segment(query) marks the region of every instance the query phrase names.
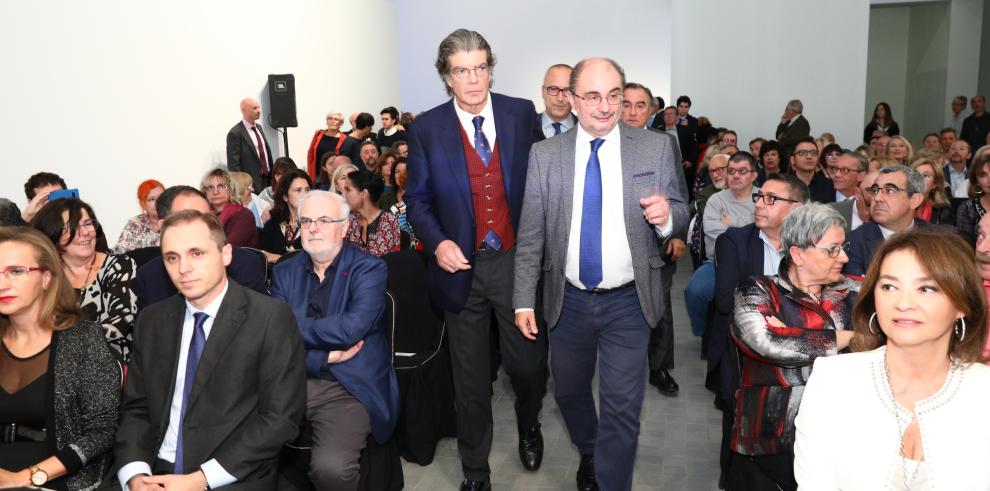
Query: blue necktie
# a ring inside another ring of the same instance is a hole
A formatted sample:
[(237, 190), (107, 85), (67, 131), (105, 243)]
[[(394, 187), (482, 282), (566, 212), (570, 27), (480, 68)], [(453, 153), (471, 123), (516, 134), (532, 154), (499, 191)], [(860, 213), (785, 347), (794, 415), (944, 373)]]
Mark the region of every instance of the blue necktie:
[(174, 466), (174, 474), (185, 474), (183, 452), (183, 424), (188, 401), (195, 378), (198, 365), (206, 343), (204, 325), (209, 315), (203, 312), (197, 312), (193, 314), (194, 320), (194, 329), (188, 352), (181, 406)]
[(579, 279), (587, 289), (595, 289), (601, 282), (603, 277), (602, 266), (602, 187), (600, 163), (597, 152), (605, 140), (599, 138), (591, 141), (591, 151), (585, 173), (580, 236)]
[(489, 143), (482, 129), (484, 117), (480, 116), (475, 116), (472, 121), (475, 127), (474, 142), (475, 150), (483, 162), (486, 168), (488, 166), (492, 156), (492, 151), (489, 145)]
[(557, 122), (553, 122), (552, 125), (554, 129), (554, 136), (559, 135), (561, 132), (561, 123)]

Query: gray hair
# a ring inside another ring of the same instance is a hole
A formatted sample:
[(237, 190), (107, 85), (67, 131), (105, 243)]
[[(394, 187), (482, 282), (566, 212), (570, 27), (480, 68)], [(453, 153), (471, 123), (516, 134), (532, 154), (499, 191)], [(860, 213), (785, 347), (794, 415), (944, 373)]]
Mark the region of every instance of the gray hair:
[(327, 197), (336, 200), (342, 211), (342, 217), (331, 217), (335, 219), (347, 218), (350, 212), (350, 208), (346, 200), (340, 195), (334, 192), (319, 190), (312, 190), (301, 197), (297, 206), (297, 216), (301, 216), (301, 212), (305, 203), (310, 199), (314, 197)]
[(897, 164), (884, 167), (878, 170), (878, 175), (892, 174), (900, 172), (905, 175), (907, 182), (907, 190), (909, 196), (925, 192), (925, 184), (924, 177), (914, 169), (904, 165)]
[(787, 107), (796, 113), (801, 114), (803, 113), (803, 104), (800, 99), (791, 100), (787, 103)]
[(15, 203), (5, 198), (0, 198), (0, 226), (17, 226), (24, 225), (21, 215), (21, 212)]
[[(486, 61), (490, 75), (496, 64), (496, 59), (486, 39), (478, 32), (461, 28), (454, 31), (444, 38), (439, 45), (435, 66), (448, 95), (453, 95), (451, 88), (446, 84), (452, 69), (449, 59), (455, 53), (482, 50), (486, 52)], [(494, 78), (490, 77), (489, 88), (493, 84)]]
[(964, 95), (959, 95), (954, 98), (954, 99), (959, 102), (960, 102), (964, 105), (966, 105), (968, 101), (967, 97)]
[(852, 158), (856, 160), (858, 165), (857, 172), (867, 172), (869, 168), (869, 160), (857, 151), (843, 150), (840, 155), (840, 157), (845, 157)]
[(578, 79), (585, 66), (586, 62), (593, 60), (603, 60), (610, 64), (620, 75), (621, 81), (620, 86), (624, 87), (626, 84), (626, 79), (624, 70), (617, 62), (610, 58), (604, 57), (602, 58), (587, 58), (580, 61), (575, 65), (572, 71), (569, 82), (571, 94), (573, 93)]
[(782, 250), (786, 252), (793, 246), (802, 249), (814, 246), (824, 235), (829, 229), (835, 226), (842, 228), (846, 228), (846, 221), (838, 211), (831, 207), (820, 203), (808, 203), (792, 210), (785, 218), (781, 226), (780, 239)]

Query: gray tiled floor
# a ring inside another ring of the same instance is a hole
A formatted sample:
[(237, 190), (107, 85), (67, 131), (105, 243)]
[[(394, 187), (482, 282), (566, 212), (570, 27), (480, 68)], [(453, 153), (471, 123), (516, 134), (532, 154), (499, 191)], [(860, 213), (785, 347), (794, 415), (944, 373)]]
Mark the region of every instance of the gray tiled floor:
[[(704, 388), (705, 362), (699, 359), (700, 339), (691, 334), (682, 294), (691, 272), (690, 258), (684, 257), (680, 263), (672, 291), (675, 325), (675, 369), (672, 373), (680, 386), (680, 395), (675, 398), (664, 397), (648, 384), (641, 420), (641, 431), (634, 477), (634, 490), (717, 490), (718, 466), (718, 447), (721, 434), (720, 414), (713, 406), (711, 393)], [(552, 396), (552, 384), (548, 391), (542, 414), (545, 454), (542, 468), (534, 473), (523, 469), (518, 458), (512, 393), (506, 377), (502, 373), (494, 387), (493, 411), (495, 422), (493, 447), (489, 460), (492, 471), (492, 490), (573, 490), (578, 457), (575, 449), (568, 439), (562, 418)], [(434, 463), (425, 467), (403, 462), (404, 477), (407, 490), (441, 491), (457, 490), (462, 477), (455, 439), (445, 439), (439, 445)]]

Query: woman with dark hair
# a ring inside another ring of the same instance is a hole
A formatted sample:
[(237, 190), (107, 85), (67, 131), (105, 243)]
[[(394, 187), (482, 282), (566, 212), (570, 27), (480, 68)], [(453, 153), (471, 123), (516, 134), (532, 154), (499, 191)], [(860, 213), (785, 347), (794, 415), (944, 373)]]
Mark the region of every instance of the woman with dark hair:
[(206, 195), (211, 207), (223, 225), (227, 240), (232, 246), (241, 247), (257, 247), (259, 238), (258, 230), (256, 226), (254, 214), (241, 204), (241, 197), (237, 194), (230, 174), (226, 169), (216, 168), (207, 173), (201, 180), (201, 191)]
[(847, 347), (852, 338), (851, 311), (859, 290), (859, 283), (841, 274), (842, 266), (848, 262), (844, 230), (845, 221), (838, 211), (824, 204), (812, 203), (795, 208), (783, 221), (780, 237), (782, 257), (778, 275), (752, 277), (740, 283), (735, 292), (734, 313), (730, 329), (731, 338), (740, 349), (741, 368), (730, 447), (733, 452), (726, 486), (727, 490), (774, 489), (793, 490), (797, 488), (793, 472), (794, 420), (812, 364), (820, 357), (833, 356)]
[(311, 182), (308, 174), (304, 170), (295, 169), (287, 173), (278, 183), (274, 197), (275, 203), (270, 212), (270, 219), (265, 223), (260, 236), (260, 249), (264, 251), (269, 262), (275, 262), (284, 254), (301, 249), (300, 230), (298, 225), (297, 206), (300, 198), (311, 190)]
[(280, 157), (275, 159), (271, 172), (271, 184), (258, 194), (258, 197), (274, 204), (274, 188), (283, 176), (287, 173), (298, 168), (292, 159), (288, 157)]
[(384, 153), (379, 157), (375, 171), (384, 181), (384, 192), (388, 192), (392, 190), (394, 186), (394, 168), (398, 155), (389, 151)]
[(0, 488), (96, 489), (110, 466), (110, 454), (117, 422), (121, 377), (120, 368), (111, 355), (99, 325), (83, 319), (71, 286), (63, 274), (59, 254), (49, 239), (37, 230), (24, 227), (1, 227), (0, 232), (0, 332), (3, 346), (0, 355), (0, 418), (3, 423), (3, 439), (0, 445)]
[(759, 170), (758, 178), (755, 185), (760, 186), (770, 174), (779, 173), (786, 173), (787, 167), (782, 158), (782, 149), (779, 143), (775, 140), (770, 140), (763, 143), (760, 149), (760, 155), (759, 159), (761, 166)]
[(76, 293), (78, 305), (87, 319), (102, 325), (106, 339), (116, 357), (123, 363), (128, 362), (132, 330), (137, 309), (136, 296), (130, 285), (137, 269), (135, 262), (128, 256), (101, 252), (96, 249), (96, 236), (101, 227), (91, 207), (83, 201), (76, 199), (58, 199), (48, 203), (37, 213), (30, 225), (46, 235), (59, 252), (62, 263), (62, 270)]
[(880, 132), (888, 136), (900, 135), (899, 127), (896, 121), (894, 121), (892, 113), (889, 104), (885, 102), (881, 102), (876, 105), (871, 121), (864, 127), (863, 140), (864, 143), (869, 143), (875, 132)]
[(969, 199), (961, 204), (958, 209), (955, 223), (957, 232), (971, 243), (975, 245), (978, 232), (978, 223), (990, 207), (990, 153), (975, 158), (968, 172), (969, 182), (968, 193)]
[(381, 256), (400, 249), (400, 231), (396, 216), (381, 209), (377, 204), (382, 194), (384, 186), (381, 177), (365, 170), (357, 170), (348, 174), (340, 194), (344, 197), (351, 209), (346, 240), (360, 249), (376, 256)]
[(834, 164), (842, 154), (843, 150), (841, 146), (835, 143), (831, 143), (825, 145), (819, 155), (818, 165), (820, 170), (825, 176), (829, 176), (827, 170), (830, 164)]
[(336, 168), (335, 163), (338, 157), (338, 155), (334, 152), (328, 152), (323, 155), (320, 160), (316, 179), (314, 182), (314, 189), (328, 191), (331, 189), (332, 185), (331, 179)]
[(138, 203), (142, 212), (129, 220), (124, 227), (113, 250), (116, 254), (122, 254), (132, 250), (149, 247), (158, 247), (160, 239), (160, 222), (155, 205), (158, 197), (164, 190), (164, 185), (158, 180), (148, 179), (139, 184), (137, 191)]
[(854, 336), (849, 347), (856, 353), (816, 360), (796, 420), (795, 475), (803, 490), (865, 490), (888, 489), (929, 490), (990, 490), (990, 472), (985, 471), (990, 458), (990, 427), (984, 423), (990, 400), (990, 368), (982, 363), (987, 329), (987, 302), (973, 251), (960, 237), (927, 229), (914, 228), (891, 236), (878, 248), (853, 311)]
[(400, 231), (408, 233), (410, 241), (408, 245), (403, 244), (403, 248), (407, 246), (414, 249), (419, 245), (419, 240), (415, 235), (410, 221), (408, 219), (406, 206), (404, 202), (404, 193), (406, 189), (407, 169), (407, 159), (404, 157), (398, 157), (392, 173), (395, 186), (392, 190), (385, 192), (379, 200), (379, 208), (395, 215), (397, 219)]

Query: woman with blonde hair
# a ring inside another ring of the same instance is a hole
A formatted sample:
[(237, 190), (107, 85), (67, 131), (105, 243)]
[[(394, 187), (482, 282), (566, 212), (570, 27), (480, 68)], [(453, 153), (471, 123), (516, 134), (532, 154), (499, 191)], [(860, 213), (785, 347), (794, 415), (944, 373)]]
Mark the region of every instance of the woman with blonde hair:
[(259, 234), (253, 213), (241, 204), (241, 198), (232, 187), (232, 179), (230, 173), (222, 168), (216, 168), (207, 173), (201, 180), (201, 190), (207, 197), (209, 203), (223, 225), (228, 242), (233, 246), (257, 248)]
[(923, 176), (925, 183), (924, 201), (915, 211), (915, 218), (927, 221), (932, 224), (954, 225), (955, 221), (949, 199), (946, 193), (947, 189), (942, 166), (936, 164), (934, 160), (921, 158), (914, 161), (911, 166)]
[(0, 451), (0, 488), (96, 489), (109, 468), (120, 399), (121, 370), (111, 355), (100, 325), (83, 319), (72, 286), (63, 273), (60, 255), (49, 239), (39, 231), (25, 227), (0, 227), (0, 332), (3, 348), (0, 352), (0, 414), (4, 429)]
[(249, 174), (242, 172), (230, 172), (234, 188), (232, 194), (238, 196), (241, 204), (246, 208), (254, 215), (256, 228), (262, 228), (269, 217), (269, 209), (273, 205), (266, 200), (261, 199), (254, 193), (253, 184), (253, 180)]
[(347, 163), (336, 168), (333, 174), (329, 191), (334, 192), (338, 194), (342, 194), (344, 184), (347, 179), (347, 175), (354, 171), (358, 170), (358, 167), (352, 163)]
[(914, 160), (914, 152), (913, 147), (907, 139), (898, 135), (890, 137), (885, 148), (886, 155), (890, 157), (896, 161), (896, 163), (907, 166)]

